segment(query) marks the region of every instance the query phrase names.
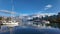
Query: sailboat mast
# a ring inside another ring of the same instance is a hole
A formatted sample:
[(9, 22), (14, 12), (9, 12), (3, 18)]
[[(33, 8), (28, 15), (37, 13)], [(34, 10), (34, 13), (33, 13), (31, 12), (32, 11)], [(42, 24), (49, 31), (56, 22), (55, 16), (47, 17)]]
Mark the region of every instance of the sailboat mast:
[(14, 11), (14, 7), (13, 0), (11, 0), (12, 7), (12, 11)]
[(13, 0), (11, 0), (11, 7), (12, 5), (11, 9), (12, 13), (14, 11), (14, 7)]
[[(14, 11), (14, 7), (13, 0), (11, 0), (11, 7), (12, 5), (11, 11), (13, 12)], [(11, 14), (11, 18), (13, 18), (13, 14)]]

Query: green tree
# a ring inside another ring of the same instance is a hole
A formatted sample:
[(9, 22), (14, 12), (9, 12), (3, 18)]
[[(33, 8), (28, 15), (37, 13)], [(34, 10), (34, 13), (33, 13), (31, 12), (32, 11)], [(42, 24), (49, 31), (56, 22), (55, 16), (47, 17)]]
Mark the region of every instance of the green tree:
[(0, 17), (0, 20), (2, 20), (2, 17)]

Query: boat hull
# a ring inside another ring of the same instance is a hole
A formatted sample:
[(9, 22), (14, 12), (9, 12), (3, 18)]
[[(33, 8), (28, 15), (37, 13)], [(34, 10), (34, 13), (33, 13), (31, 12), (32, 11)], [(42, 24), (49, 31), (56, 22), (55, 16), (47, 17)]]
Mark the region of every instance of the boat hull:
[(18, 23), (3, 23), (3, 25), (10, 27), (18, 26)]

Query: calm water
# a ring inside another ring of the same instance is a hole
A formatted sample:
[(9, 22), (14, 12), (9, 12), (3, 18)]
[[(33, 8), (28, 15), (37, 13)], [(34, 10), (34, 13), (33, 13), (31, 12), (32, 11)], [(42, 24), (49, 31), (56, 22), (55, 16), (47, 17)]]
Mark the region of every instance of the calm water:
[(57, 28), (38, 28), (25, 26), (18, 26), (16, 27), (10, 28), (6, 27), (2, 27), (0, 31), (0, 34), (60, 34), (60, 30)]

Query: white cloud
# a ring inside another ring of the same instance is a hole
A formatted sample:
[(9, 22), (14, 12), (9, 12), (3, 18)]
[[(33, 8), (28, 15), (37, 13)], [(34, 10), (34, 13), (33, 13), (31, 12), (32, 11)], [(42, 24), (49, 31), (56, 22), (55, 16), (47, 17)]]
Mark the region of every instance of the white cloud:
[(53, 6), (51, 5), (46, 5), (45, 7), (51, 8)]
[(53, 15), (58, 15), (55, 13), (43, 13), (37, 12), (39, 13), (34, 13), (36, 14), (45, 16), (46, 15), (50, 16)]
[(20, 16), (28, 16), (28, 14), (20, 14)]
[(41, 13), (41, 15), (48, 15), (49, 16), (57, 14), (55, 13)]
[(52, 8), (52, 5), (49, 4), (45, 6), (44, 10), (46, 10)]
[(11, 14), (16, 14), (16, 12), (5, 10), (0, 10), (0, 12)]

